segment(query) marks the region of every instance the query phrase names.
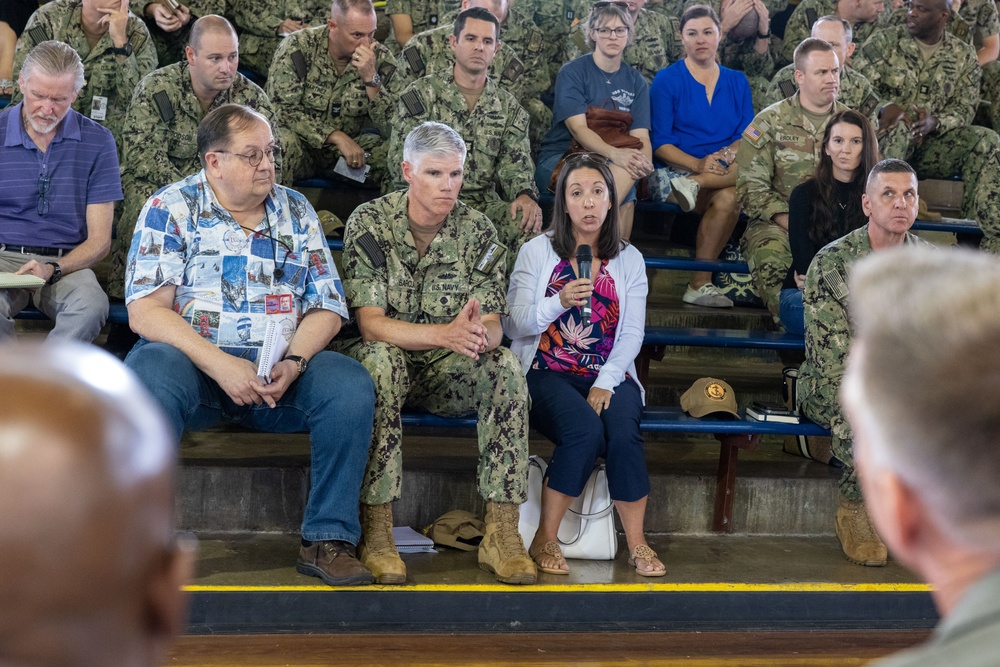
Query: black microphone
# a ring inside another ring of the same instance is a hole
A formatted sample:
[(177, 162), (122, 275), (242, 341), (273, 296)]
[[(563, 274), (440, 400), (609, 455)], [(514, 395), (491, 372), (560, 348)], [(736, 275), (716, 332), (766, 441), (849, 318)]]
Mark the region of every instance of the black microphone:
[[(593, 259), (590, 245), (584, 244), (578, 247), (576, 257), (578, 265), (578, 278), (583, 279), (591, 279), (592, 258)], [(592, 308), (591, 297), (587, 297), (584, 304), (580, 307), (583, 320), (583, 324), (587, 324), (591, 321)]]

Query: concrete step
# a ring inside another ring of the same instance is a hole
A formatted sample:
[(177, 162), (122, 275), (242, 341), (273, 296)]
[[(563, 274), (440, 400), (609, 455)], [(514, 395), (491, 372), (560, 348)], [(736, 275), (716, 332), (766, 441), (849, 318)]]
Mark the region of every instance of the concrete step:
[[(297, 532), (308, 488), (308, 438), (303, 435), (275, 435), (230, 431), (214, 431), (184, 435), (177, 507), (179, 527), (186, 530), (233, 533)], [(733, 518), (734, 535), (830, 535), (836, 502), (838, 470), (783, 453), (780, 438), (763, 441), (755, 452), (741, 452)], [(647, 459), (652, 486), (646, 524), (650, 534), (703, 535), (710, 532), (719, 448), (713, 439), (707, 437), (652, 434), (647, 439)], [(397, 523), (423, 527), (450, 509), (466, 509), (482, 514), (485, 509), (475, 487), (477, 448), (475, 438), (469, 435), (428, 435), (409, 432), (405, 435), (403, 497), (393, 508)], [(542, 438), (532, 438), (530, 452), (548, 457), (552, 445)]]

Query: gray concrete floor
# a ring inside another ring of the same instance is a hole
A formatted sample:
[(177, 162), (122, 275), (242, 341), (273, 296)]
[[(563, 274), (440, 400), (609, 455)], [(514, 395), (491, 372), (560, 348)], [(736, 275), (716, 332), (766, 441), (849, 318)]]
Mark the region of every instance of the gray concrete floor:
[[(640, 578), (626, 563), (627, 556), (623, 539), (618, 557), (613, 561), (570, 561), (571, 573), (567, 576), (541, 575), (537, 583), (549, 586), (571, 586), (601, 584), (727, 584), (776, 585), (820, 584), (849, 585), (869, 584), (890, 585), (919, 583), (917, 579), (894, 561), (881, 568), (868, 568), (851, 564), (842, 556), (836, 538), (712, 536), (697, 537), (656, 536), (649, 541), (667, 566), (667, 576), (658, 579)], [(299, 541), (297, 536), (256, 534), (252, 536), (201, 536), (195, 586), (305, 586), (322, 585), (318, 580), (297, 574), (294, 568)], [(437, 553), (403, 554), (408, 570), (407, 585), (482, 585), (495, 583), (492, 576), (478, 568), (476, 554), (439, 546)]]

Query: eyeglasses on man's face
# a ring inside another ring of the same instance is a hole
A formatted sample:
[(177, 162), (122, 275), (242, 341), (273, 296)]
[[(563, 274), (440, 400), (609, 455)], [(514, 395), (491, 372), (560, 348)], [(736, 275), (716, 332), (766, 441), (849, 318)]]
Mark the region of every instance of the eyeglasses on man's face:
[(276, 146), (271, 146), (266, 149), (262, 150), (258, 148), (253, 148), (247, 153), (240, 153), (223, 150), (216, 150), (211, 152), (237, 156), (246, 159), (252, 167), (258, 167), (261, 163), (265, 154), (272, 165), (281, 154), (281, 149)]
[(622, 9), (629, 10), (629, 3), (618, 0), (614, 0), (612, 1), (602, 1), (593, 3), (592, 9), (601, 9), (612, 5), (618, 7)]

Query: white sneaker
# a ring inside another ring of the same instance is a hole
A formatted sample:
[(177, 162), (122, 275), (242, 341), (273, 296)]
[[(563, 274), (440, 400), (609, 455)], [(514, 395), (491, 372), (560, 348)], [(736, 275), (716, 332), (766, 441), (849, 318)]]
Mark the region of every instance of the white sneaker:
[(697, 182), (685, 176), (681, 176), (670, 179), (671, 190), (683, 212), (689, 212), (694, 209), (699, 192), (700, 186)]
[(730, 308), (734, 305), (732, 300), (727, 297), (713, 283), (706, 283), (696, 290), (689, 285), (682, 299), (686, 303), (699, 306), (715, 308)]

